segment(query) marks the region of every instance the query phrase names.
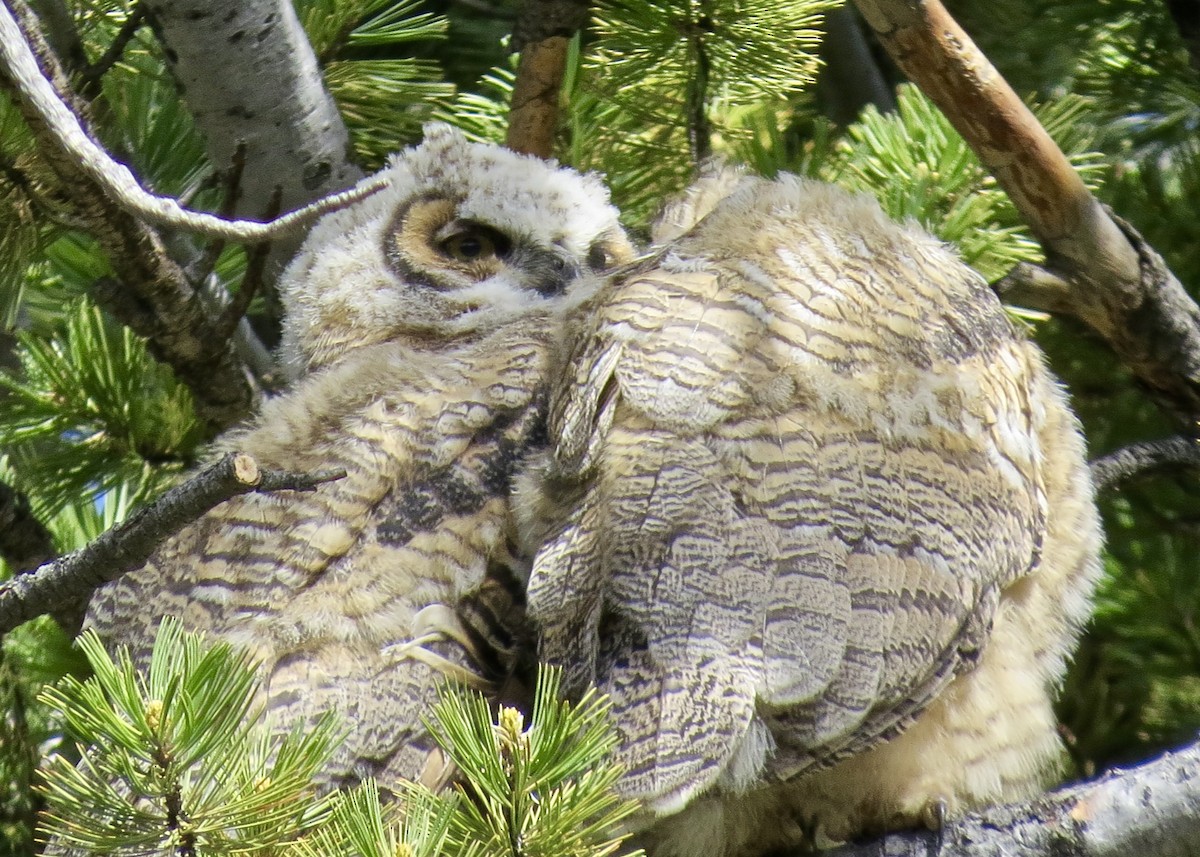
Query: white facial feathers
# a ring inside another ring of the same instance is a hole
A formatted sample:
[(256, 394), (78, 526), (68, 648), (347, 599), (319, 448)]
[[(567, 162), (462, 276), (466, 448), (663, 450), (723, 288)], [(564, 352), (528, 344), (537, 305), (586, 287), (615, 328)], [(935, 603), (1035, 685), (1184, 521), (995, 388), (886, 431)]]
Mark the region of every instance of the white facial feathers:
[[(450, 125), (427, 125), (424, 143), (395, 155), (385, 170), (390, 185), (372, 196), (319, 220), (279, 284), (286, 314), (282, 353), (292, 375), (323, 365), (349, 349), (407, 333), (458, 335), (479, 330), (543, 304), (565, 284), (551, 282), (558, 271), (563, 282), (586, 268), (601, 244), (612, 245), (620, 258), (629, 248), (602, 180), (536, 158), (468, 140)], [(492, 267), (465, 266), (445, 253), (445, 234), (455, 223), (492, 231), (504, 240)], [(427, 200), (441, 202), (441, 221), (421, 224), (406, 234), (405, 212)]]

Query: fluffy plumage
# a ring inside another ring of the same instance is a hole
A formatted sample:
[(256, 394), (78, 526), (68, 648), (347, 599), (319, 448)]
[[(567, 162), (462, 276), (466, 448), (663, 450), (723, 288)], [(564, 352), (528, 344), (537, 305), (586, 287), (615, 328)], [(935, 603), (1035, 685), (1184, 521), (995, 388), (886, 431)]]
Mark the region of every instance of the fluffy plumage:
[(563, 666), (576, 689), (594, 681), (613, 698), (626, 774), (620, 788), (663, 818), (644, 837), (654, 856), (758, 854), (812, 838), (843, 839), (1030, 793), (1054, 770), (1060, 750), (1050, 702), (1091, 600), (1101, 541), (1078, 427), (1037, 349), (1018, 334), (983, 280), (923, 230), (890, 222), (873, 201), (788, 175), (773, 182), (735, 176), (714, 172), (666, 215), (661, 252), (608, 283), (567, 320), (550, 401), (551, 452), (521, 480), (520, 506), (534, 560), (528, 598), (544, 658)]
[(389, 188), (319, 222), (280, 282), (285, 308), (285, 351), (297, 380), (287, 392), (266, 404), (254, 423), (222, 437), (216, 450), (245, 450), (264, 467), (303, 471), (343, 467), (349, 475), (310, 493), (245, 494), (220, 506), (163, 545), (144, 567), (97, 592), (87, 620), (110, 645), (125, 644), (144, 660), (162, 614), (180, 615), (186, 626), (247, 646), (262, 663), (266, 709), (282, 732), (335, 708), (351, 734), (325, 778), (333, 784), (374, 774), (383, 781), (421, 777), (429, 746), (420, 718), (428, 714), (438, 678), (446, 673), (497, 680), (508, 668), (523, 596), (511, 582), (509, 482), (528, 445), (542, 434), (541, 396), (552, 318), (566, 300), (565, 286), (582, 270), (626, 256), (629, 248), (599, 180), (466, 139), (447, 127), (431, 126), (425, 142), (391, 161)]

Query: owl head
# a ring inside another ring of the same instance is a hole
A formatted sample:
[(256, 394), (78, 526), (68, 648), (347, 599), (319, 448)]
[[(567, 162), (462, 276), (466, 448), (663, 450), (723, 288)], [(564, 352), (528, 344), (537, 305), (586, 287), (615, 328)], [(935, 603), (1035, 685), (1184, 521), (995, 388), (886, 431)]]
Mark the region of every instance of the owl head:
[(285, 313), (282, 354), (292, 376), (324, 366), (354, 348), (400, 337), (440, 341), (469, 336), (562, 298), (567, 286), (589, 272), (599, 272), (628, 259), (633, 252), (600, 178), (491, 145), (470, 142), (458, 131), (443, 124), (426, 125), (423, 143), (393, 156), (384, 173), (390, 182), (384, 190), (319, 220), (279, 282)]

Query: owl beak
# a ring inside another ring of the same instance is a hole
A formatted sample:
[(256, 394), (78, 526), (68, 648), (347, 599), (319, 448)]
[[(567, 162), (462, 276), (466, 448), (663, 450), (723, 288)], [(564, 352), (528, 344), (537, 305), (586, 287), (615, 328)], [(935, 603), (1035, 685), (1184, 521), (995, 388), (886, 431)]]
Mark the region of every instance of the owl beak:
[(526, 287), (546, 298), (561, 295), (568, 284), (577, 278), (581, 272), (580, 265), (551, 250), (543, 248), (522, 248), (514, 254), (517, 258), (512, 259), (512, 266), (522, 274), (522, 279)]

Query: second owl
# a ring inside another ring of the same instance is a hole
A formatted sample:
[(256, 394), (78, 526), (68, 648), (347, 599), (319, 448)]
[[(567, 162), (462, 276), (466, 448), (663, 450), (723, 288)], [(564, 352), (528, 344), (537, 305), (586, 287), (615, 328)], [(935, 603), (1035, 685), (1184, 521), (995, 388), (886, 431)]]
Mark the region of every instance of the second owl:
[(519, 500), (534, 561), (528, 599), (544, 659), (562, 665), (576, 689), (593, 682), (612, 696), (626, 774), (620, 788), (661, 818), (644, 840), (654, 855), (753, 855), (815, 839), (842, 840), (1030, 794), (1052, 776), (1060, 751), (1051, 701), (1089, 607), (1101, 538), (1078, 426), (1038, 350), (1017, 332), (985, 282), (928, 233), (888, 221), (874, 201), (791, 176), (770, 182), (718, 170), (667, 213), (660, 234), (671, 241), (654, 256), (606, 284), (568, 319), (550, 403), (551, 453), (525, 476)]

